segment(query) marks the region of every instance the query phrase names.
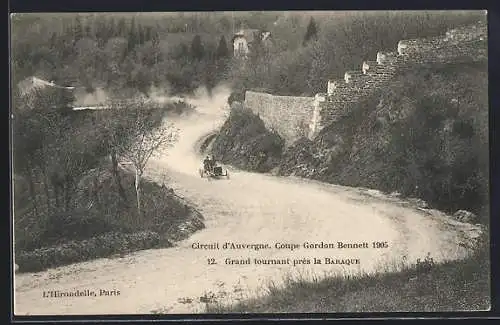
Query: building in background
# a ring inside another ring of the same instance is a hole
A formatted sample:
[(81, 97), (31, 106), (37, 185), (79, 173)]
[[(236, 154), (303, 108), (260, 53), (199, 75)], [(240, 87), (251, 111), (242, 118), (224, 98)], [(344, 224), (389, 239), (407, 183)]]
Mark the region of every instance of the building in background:
[(257, 29), (242, 29), (235, 33), (232, 39), (233, 48), (235, 57), (245, 58), (252, 51), (252, 47), (258, 42), (265, 46), (269, 45), (271, 41), (270, 32), (266, 31), (262, 31)]

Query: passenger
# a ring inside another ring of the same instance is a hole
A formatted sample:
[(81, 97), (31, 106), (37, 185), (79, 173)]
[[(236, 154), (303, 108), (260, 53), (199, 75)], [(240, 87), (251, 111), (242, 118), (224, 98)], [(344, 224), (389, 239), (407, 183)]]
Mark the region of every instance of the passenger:
[(206, 156), (203, 162), (204, 168), (205, 171), (209, 171), (210, 169), (211, 161), (209, 156)]
[(213, 172), (215, 166), (215, 162), (216, 163), (214, 158), (215, 157), (211, 156), (209, 161), (210, 163), (209, 162), (210, 171)]

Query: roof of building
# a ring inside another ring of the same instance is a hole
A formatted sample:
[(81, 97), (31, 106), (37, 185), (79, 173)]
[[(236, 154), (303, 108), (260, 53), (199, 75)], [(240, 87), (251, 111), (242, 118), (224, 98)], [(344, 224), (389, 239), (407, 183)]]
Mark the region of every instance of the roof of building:
[(47, 88), (56, 88), (70, 90), (74, 90), (75, 88), (76, 87), (66, 86), (61, 86), (54, 83), (53, 81), (49, 82), (45, 80), (33, 76), (31, 77), (26, 78), (18, 83), (18, 86), (22, 94), (27, 94), (36, 90), (39, 90)]
[(241, 30), (235, 33), (233, 37), (233, 41), (237, 38), (244, 38), (248, 41), (246, 42), (253, 42), (255, 39), (256, 35), (258, 35), (262, 32), (260, 30), (256, 29), (241, 29)]

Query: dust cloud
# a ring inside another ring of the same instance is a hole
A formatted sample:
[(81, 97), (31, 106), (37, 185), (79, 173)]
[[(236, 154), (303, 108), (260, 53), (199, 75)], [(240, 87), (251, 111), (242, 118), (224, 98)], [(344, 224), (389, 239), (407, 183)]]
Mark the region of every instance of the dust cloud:
[(78, 107), (100, 106), (104, 105), (108, 103), (110, 99), (110, 97), (108, 93), (105, 89), (101, 88), (96, 88), (93, 92), (89, 93), (85, 91), (79, 91), (75, 92), (75, 98), (74, 105)]

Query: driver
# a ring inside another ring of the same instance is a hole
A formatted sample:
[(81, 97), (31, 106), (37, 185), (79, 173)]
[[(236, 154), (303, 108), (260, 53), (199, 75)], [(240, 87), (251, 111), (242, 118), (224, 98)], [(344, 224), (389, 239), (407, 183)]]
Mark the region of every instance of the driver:
[(203, 162), (204, 168), (206, 171), (210, 170), (211, 160), (210, 162), (210, 157), (207, 155), (204, 160)]

